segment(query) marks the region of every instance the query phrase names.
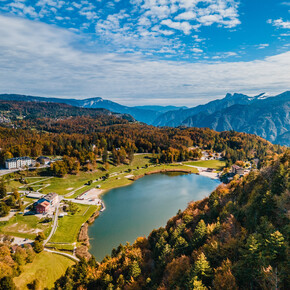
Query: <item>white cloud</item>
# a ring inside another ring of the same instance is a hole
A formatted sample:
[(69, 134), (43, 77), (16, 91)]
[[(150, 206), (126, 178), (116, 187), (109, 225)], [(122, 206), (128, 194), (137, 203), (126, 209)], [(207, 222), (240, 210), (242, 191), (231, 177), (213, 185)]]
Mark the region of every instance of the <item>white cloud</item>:
[(183, 31), (184, 34), (189, 35), (193, 27), (187, 22), (186, 21), (182, 22), (174, 22), (170, 19), (166, 19), (161, 22), (162, 25), (165, 25), (171, 28), (178, 30)]
[[(192, 29), (196, 29), (203, 25), (208, 26), (215, 24), (228, 28), (233, 28), (240, 24), (238, 9), (240, 0), (133, 0), (129, 1), (134, 5), (134, 11), (138, 11), (142, 17), (146, 16), (151, 21), (153, 25), (168, 24), (168, 26), (176, 30), (181, 31), (185, 34), (189, 34)], [(182, 20), (188, 20), (183, 23)], [(178, 20), (174, 22), (173, 19)], [(181, 20), (181, 22), (177, 21)]]
[(221, 59), (225, 59), (231, 57), (236, 57), (239, 55), (235, 52), (226, 52), (222, 53), (218, 53), (214, 56), (211, 58), (215, 60)]
[(195, 63), (149, 59), (133, 54), (129, 55), (123, 54), (87, 52), (74, 47), (74, 43), (78, 41), (80, 36), (70, 32), (40, 23), (18, 18), (0, 16), (0, 92), (65, 97), (87, 97), (98, 96), (129, 104), (137, 104), (148, 103), (196, 105), (223, 96), (227, 92), (241, 92), (250, 94), (262, 91), (267, 91), (272, 94), (278, 93), (289, 88), (289, 78), (290, 52), (268, 57), (263, 60), (231, 62), (222, 61), (214, 62), (199, 62)]
[(202, 53), (203, 51), (203, 50), (195, 47), (191, 49), (193, 50), (192, 51), (195, 53)]
[(268, 45), (270, 44), (264, 43), (266, 44), (261, 44), (257, 45), (258, 50), (259, 49), (263, 49), (270, 46)]
[(290, 29), (290, 21), (283, 21), (283, 19), (279, 18), (281, 19), (274, 20), (270, 19), (266, 22), (270, 24), (271, 24), (276, 27), (279, 28)]
[(195, 13), (191, 11), (186, 11), (188, 12), (184, 12), (180, 14), (175, 17), (176, 20), (192, 20), (196, 19), (197, 16), (196, 13)]
[(290, 2), (282, 2), (281, 5), (290, 6)]

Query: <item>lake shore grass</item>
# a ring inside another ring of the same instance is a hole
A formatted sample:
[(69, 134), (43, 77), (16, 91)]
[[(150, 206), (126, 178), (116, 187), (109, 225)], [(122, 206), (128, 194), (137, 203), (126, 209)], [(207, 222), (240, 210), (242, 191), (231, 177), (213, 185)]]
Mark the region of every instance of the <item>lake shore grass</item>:
[(98, 206), (88, 205), (77, 204), (79, 210), (78, 212), (74, 214), (70, 214), (59, 219), (58, 222), (58, 226), (56, 231), (52, 237), (49, 242), (53, 244), (54, 243), (73, 243), (77, 241), (78, 234), (82, 225), (98, 210)]
[(219, 170), (220, 170), (227, 165), (226, 164), (225, 161), (221, 160), (202, 160), (198, 161), (194, 161), (186, 162), (183, 164), (191, 165), (199, 167), (212, 168)]

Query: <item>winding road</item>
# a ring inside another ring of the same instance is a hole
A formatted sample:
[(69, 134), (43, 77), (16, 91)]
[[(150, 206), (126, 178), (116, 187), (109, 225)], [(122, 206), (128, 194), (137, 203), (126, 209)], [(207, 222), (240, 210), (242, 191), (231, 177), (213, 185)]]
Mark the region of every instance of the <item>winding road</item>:
[(55, 232), (57, 227), (58, 219), (59, 209), (60, 201), (59, 201), (56, 206), (56, 208), (54, 218), (53, 226), (51, 231), (47, 239), (45, 241), (44, 239), (43, 246), (45, 246), (46, 245), (49, 240), (50, 240), (52, 236)]

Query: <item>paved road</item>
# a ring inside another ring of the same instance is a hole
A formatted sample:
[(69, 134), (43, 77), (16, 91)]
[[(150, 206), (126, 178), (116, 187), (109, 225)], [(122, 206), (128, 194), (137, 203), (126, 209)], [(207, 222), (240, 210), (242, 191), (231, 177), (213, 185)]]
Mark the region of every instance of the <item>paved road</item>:
[(78, 262), (79, 261), (81, 261), (75, 256), (71, 255), (67, 253), (55, 251), (54, 250), (50, 250), (46, 248), (44, 250), (48, 252), (57, 254), (65, 256), (74, 260)]
[(56, 207), (54, 218), (53, 226), (51, 231), (47, 239), (45, 241), (44, 239), (43, 245), (45, 246), (47, 242), (51, 239), (52, 235), (55, 233), (57, 226), (58, 219), (59, 209), (60, 201), (59, 201)]

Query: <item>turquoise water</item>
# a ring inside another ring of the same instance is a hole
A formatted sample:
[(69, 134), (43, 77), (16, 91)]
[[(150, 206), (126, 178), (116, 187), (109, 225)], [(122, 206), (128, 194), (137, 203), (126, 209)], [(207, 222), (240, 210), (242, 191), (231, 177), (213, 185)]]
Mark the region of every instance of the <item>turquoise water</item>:
[(192, 174), (156, 174), (143, 177), (128, 186), (112, 189), (102, 197), (107, 209), (96, 219), (93, 225), (89, 227), (89, 234), (91, 246), (90, 252), (100, 261), (108, 254), (111, 254), (111, 250), (117, 247), (120, 243), (125, 244), (127, 241), (133, 243), (138, 236), (147, 236), (152, 230), (166, 225), (167, 220), (176, 214), (179, 209), (184, 210), (189, 202), (193, 200), (199, 200), (209, 195), (217, 186), (220, 182), (203, 176)]

